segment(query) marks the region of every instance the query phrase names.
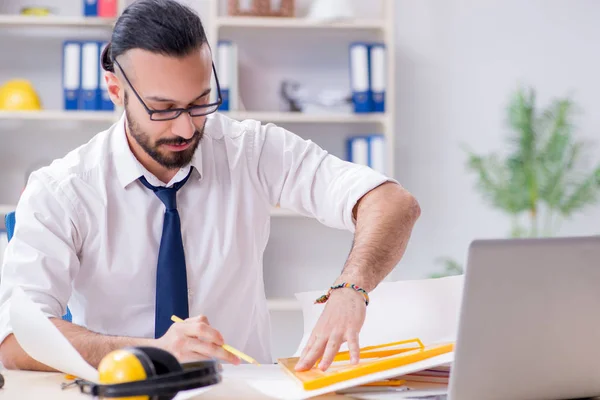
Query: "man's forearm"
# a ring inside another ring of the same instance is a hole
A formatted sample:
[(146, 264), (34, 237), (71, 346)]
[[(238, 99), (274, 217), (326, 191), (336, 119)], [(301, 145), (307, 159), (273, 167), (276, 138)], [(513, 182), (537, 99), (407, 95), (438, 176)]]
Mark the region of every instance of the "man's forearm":
[(355, 208), (356, 214), (356, 227), (353, 246), (342, 273), (335, 283), (347, 282), (357, 284), (369, 292), (373, 290), (393, 269), (401, 259), (405, 251), (414, 225), (420, 214), (420, 208), (415, 198), (407, 191), (398, 184), (388, 182), (374, 189), (362, 197)]
[[(108, 336), (92, 332), (82, 327), (60, 319), (54, 318), (51, 320), (88, 363), (94, 367), (97, 368), (103, 357), (110, 352), (117, 349), (128, 346), (140, 346), (151, 345), (154, 339)], [(51, 368), (31, 358), (21, 347), (18, 343), (14, 335), (10, 334), (3, 342), (0, 346), (0, 361), (6, 368), (11, 369), (53, 371)]]

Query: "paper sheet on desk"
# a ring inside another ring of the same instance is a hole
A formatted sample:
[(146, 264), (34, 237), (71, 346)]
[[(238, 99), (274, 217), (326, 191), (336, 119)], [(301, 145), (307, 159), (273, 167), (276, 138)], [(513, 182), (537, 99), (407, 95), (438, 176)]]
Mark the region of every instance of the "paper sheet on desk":
[[(66, 338), (32, 301), (20, 287), (13, 288), (10, 310), (10, 317), (15, 337), (23, 349), (33, 358), (59, 371), (77, 376), (93, 382), (98, 383), (98, 371), (86, 362)], [(187, 400), (211, 389), (212, 387), (193, 389), (178, 393), (174, 400)]]
[(12, 295), (10, 309), (10, 319), (16, 339), (24, 350), (34, 359), (59, 371), (77, 376), (93, 382), (98, 382), (98, 371), (87, 363), (78, 352), (56, 327), (43, 313), (40, 309), (26, 294), (20, 287), (14, 287)]
[[(427, 345), (434, 343), (455, 341), (458, 327), (458, 317), (462, 295), (463, 275), (434, 279), (410, 280), (391, 282), (383, 282), (369, 294), (370, 300), (367, 310), (365, 321), (359, 337), (359, 345), (363, 347), (418, 337)], [(302, 306), (304, 323), (304, 333), (301, 342), (294, 355), (298, 357), (308, 340), (314, 327), (324, 308), (325, 304), (314, 304), (314, 300), (324, 293), (315, 291), (295, 294)], [(347, 350), (345, 343), (340, 350)]]
[(299, 384), (287, 375), (279, 365), (244, 365), (238, 366), (224, 365), (223, 379), (243, 381), (255, 390), (273, 399), (284, 400), (303, 400), (345, 389), (371, 382), (386, 379), (419, 371), (436, 366), (443, 365), (452, 362), (453, 354), (449, 353), (401, 367), (345, 381), (321, 389), (306, 391)]

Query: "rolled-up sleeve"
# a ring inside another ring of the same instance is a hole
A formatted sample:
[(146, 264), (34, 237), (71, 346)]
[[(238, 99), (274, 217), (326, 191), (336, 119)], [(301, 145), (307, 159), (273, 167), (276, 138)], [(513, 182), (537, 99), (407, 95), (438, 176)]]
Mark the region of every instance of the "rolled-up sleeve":
[(354, 232), (355, 228), (355, 221), (353, 217), (353, 208), (361, 197), (371, 190), (388, 181), (397, 182), (393, 179), (382, 174), (366, 166), (350, 163), (332, 155), (310, 140), (306, 140), (287, 130), (272, 124), (258, 125), (249, 128), (253, 136), (253, 155), (256, 162), (257, 173), (260, 186), (265, 191), (272, 206), (278, 205), (283, 208), (316, 218), (325, 225)]
[(65, 314), (68, 300), (71, 294), (71, 283), (79, 269), (79, 261), (77, 251), (79, 239), (74, 220), (75, 210), (71, 199), (64, 195), (60, 184), (41, 169), (32, 174), (16, 208), (16, 225), (14, 234), (5, 251), (0, 278), (0, 344), (12, 331), (9, 316), (12, 289), (18, 286), (22, 288), (47, 316), (60, 317)]

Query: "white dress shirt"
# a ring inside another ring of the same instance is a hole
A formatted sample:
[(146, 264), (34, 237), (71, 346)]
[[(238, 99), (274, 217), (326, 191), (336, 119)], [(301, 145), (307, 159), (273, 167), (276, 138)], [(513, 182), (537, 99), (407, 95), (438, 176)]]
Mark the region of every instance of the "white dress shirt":
[[(190, 165), (181, 169), (167, 186), (183, 179), (193, 166), (191, 178), (177, 193), (177, 204), (180, 215), (186, 260), (190, 316), (206, 315), (211, 325), (221, 332), (226, 342), (264, 363), (273, 362), (270, 347), (270, 323), (263, 281), (263, 253), (269, 237), (271, 208), (276, 205), (316, 218), (327, 226), (354, 231), (353, 207), (363, 194), (390, 179), (374, 170), (338, 159), (317, 146), (280, 127), (251, 120), (239, 122), (217, 113), (209, 116), (203, 138)], [(143, 174), (153, 186), (162, 184), (135, 159), (127, 143), (123, 116), (120, 121), (60, 159), (32, 174), (17, 206), (15, 233), (5, 252), (0, 281), (0, 343), (12, 332), (9, 316), (10, 297), (13, 287), (21, 286), (47, 316), (61, 317), (69, 306), (74, 323), (101, 334), (154, 338), (155, 284), (158, 254), (165, 208), (161, 200), (137, 179)]]

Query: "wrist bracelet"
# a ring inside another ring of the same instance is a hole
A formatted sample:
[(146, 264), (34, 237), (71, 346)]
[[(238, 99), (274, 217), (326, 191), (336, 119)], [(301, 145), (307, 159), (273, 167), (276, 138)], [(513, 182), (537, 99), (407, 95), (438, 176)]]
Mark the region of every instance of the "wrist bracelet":
[(315, 300), (315, 304), (320, 303), (325, 303), (329, 298), (333, 290), (344, 288), (350, 288), (362, 294), (365, 300), (367, 307), (369, 303), (369, 297), (367, 292), (363, 289), (356, 285), (344, 282), (344, 283), (339, 284), (331, 287), (326, 294), (322, 296)]

